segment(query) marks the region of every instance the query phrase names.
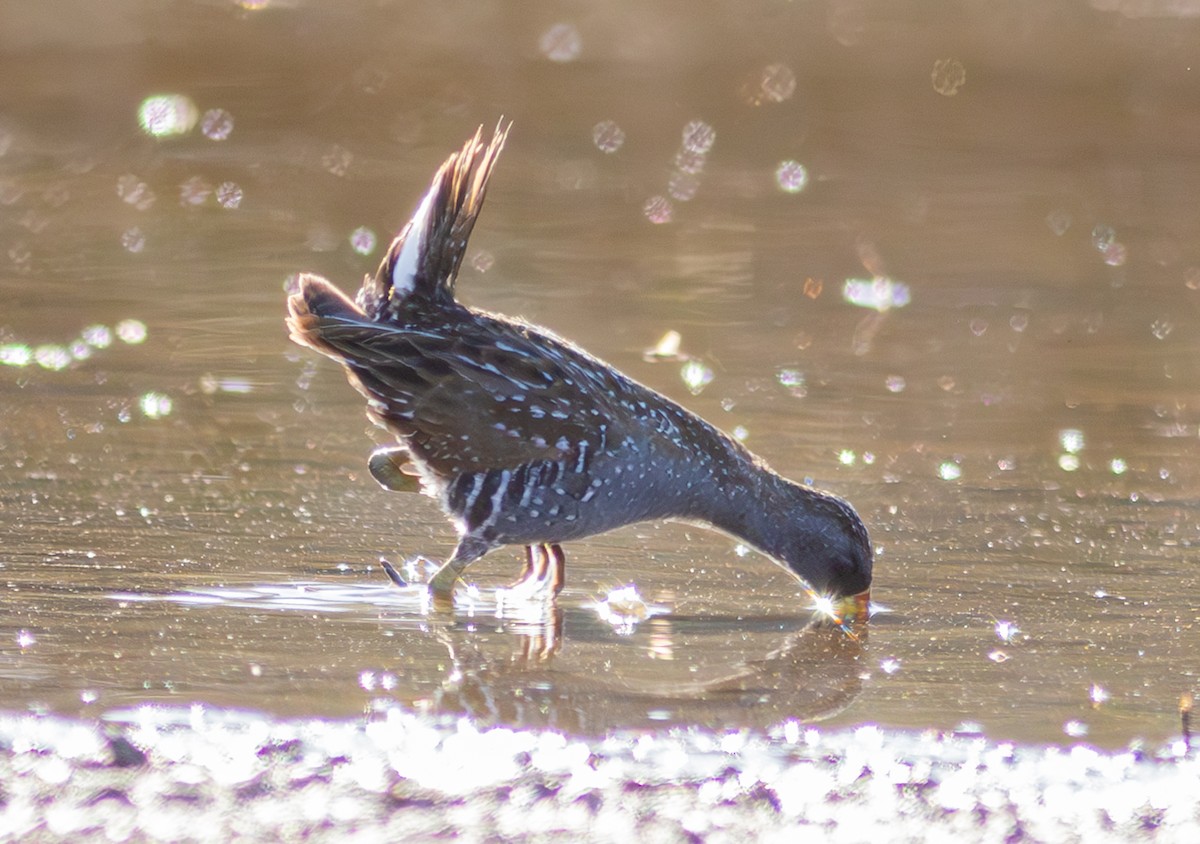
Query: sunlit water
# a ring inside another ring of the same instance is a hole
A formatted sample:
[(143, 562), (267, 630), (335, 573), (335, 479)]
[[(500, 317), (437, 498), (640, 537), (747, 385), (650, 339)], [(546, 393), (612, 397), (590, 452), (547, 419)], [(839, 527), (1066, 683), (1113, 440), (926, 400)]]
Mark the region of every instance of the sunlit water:
[[(292, 715), (351, 716), (392, 703), (504, 724), (556, 726), (587, 734), (653, 725), (769, 726), (787, 720), (941, 728), (1030, 741), (1158, 742), (1179, 732), (1178, 699), (1196, 688), (1197, 600), (1200, 261), (1188, 90), (1162, 78), (1123, 88), (1108, 77), (1036, 90), (983, 47), (935, 65), (918, 42), (898, 54), (861, 9), (784, 22), (751, 16), (740, 23), (774, 46), (779, 27), (811, 40), (777, 47), (788, 62), (764, 61), (756, 39), (731, 49), (718, 23), (642, 20), (662, 40), (604, 48), (613, 36), (571, 23), (516, 18), (514, 44), (493, 44), (489, 23), (364, 6), (349, 16), (302, 6), (257, 17), (179, 5), (209, 29), (139, 18), (139, 30), (169, 34), (184, 58), (102, 28), (66, 32), (30, 11), (0, 31), (0, 397), (0, 707), (88, 715), (147, 702), (209, 702)], [(809, 597), (784, 571), (725, 537), (686, 525), (640, 525), (568, 546), (567, 586), (556, 613), (503, 604), (494, 591), (517, 575), (520, 549), (497, 551), (468, 570), (477, 585), (448, 617), (432, 613), (420, 591), (392, 587), (378, 564), (447, 554), (453, 533), (429, 499), (381, 491), (365, 471), (373, 440), (360, 401), (333, 366), (288, 344), (282, 326), (285, 279), (308, 269), (355, 287), (408, 214), (443, 155), (502, 113), (516, 120), (459, 283), (467, 302), (545, 324), (731, 431), (785, 474), (831, 488), (856, 503), (879, 551), (873, 600), (883, 608), (860, 639), (812, 622)], [(1032, 18), (1028, 46), (1009, 45), (1039, 79), (1079, 80)], [(1145, 21), (1126, 30), (1122, 61), (1134, 66), (1180, 43)], [(1098, 11), (1078, 24), (1075, 50), (1120, 17)], [(613, 609), (609, 593), (630, 584), (645, 605)], [(698, 73), (689, 57), (720, 45), (722, 60)], [(978, 33), (1007, 37), (1012, 21), (983, 19)], [(679, 348), (653, 353), (667, 331), (679, 332)], [(497, 70), (525, 67), (520, 84)]]

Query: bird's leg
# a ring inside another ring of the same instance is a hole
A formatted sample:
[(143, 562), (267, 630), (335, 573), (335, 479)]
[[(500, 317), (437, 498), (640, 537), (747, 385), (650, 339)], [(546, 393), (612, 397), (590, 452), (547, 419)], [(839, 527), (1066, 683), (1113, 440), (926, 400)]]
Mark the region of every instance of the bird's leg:
[(565, 555), (559, 543), (543, 546), (552, 565), (550, 584), (553, 596), (557, 596), (562, 590), (565, 584)]
[(546, 545), (537, 545), (533, 560), (533, 565), (526, 579), (525, 585), (532, 592), (540, 591), (544, 585), (549, 564), (549, 559)]
[(520, 578), (507, 587), (507, 592), (516, 593), (528, 598), (557, 596), (561, 592), (565, 578), (564, 568), (565, 557), (560, 545), (545, 543), (527, 546), (527, 559)]
[(531, 546), (530, 563), (520, 583), (532, 592), (547, 592), (552, 596), (557, 596), (561, 591), (565, 582), (565, 555), (560, 545), (547, 543), (537, 546), (535, 551)]
[(541, 554), (541, 546), (536, 546), (530, 545), (526, 547), (526, 560), (519, 577), (514, 581), (508, 585), (508, 589), (512, 590), (516, 589), (526, 583), (533, 575), (535, 567), (535, 553)]
[(464, 536), (460, 540), (452, 555), (438, 570), (430, 580), (428, 584), (435, 597), (441, 599), (449, 599), (462, 573), (469, 564), (485, 554), (490, 548), (489, 544), (474, 537)]

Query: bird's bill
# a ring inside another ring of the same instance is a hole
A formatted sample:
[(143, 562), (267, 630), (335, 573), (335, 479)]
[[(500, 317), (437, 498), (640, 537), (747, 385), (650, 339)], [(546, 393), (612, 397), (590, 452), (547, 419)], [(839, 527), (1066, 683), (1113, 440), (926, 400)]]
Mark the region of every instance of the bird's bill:
[(870, 590), (868, 589), (855, 595), (848, 596), (834, 600), (834, 609), (843, 622), (865, 621), (869, 618), (870, 602)]

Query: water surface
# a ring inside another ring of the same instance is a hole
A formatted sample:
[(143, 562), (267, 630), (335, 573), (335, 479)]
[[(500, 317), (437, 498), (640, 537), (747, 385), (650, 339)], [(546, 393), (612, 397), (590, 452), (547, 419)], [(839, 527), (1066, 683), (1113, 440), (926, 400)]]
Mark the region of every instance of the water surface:
[[(0, 18), (0, 581), (0, 707), (88, 715), (141, 703), (202, 701), (287, 715), (351, 716), (390, 703), (506, 724), (555, 726), (584, 733), (653, 725), (766, 726), (787, 719), (959, 730), (1028, 741), (1158, 742), (1178, 732), (1178, 699), (1196, 689), (1198, 496), (1198, 243), (1194, 20), (1142, 15), (1155, 4), (891, 9), (868, 3), (711, 5), (686, 17), (631, 4), (514, 13), (501, 5), (123, 3), (64, 14), (11, 5)], [(458, 285), (466, 302), (544, 324), (736, 434), (785, 474), (830, 488), (856, 503), (879, 549), (874, 600), (884, 608), (859, 642), (810, 623), (806, 597), (786, 572), (723, 536), (685, 525), (639, 525), (568, 546), (568, 582), (556, 615), (498, 606), (495, 590), (519, 571), (520, 550), (500, 550), (469, 569), (479, 588), (447, 619), (383, 578), (378, 559), (441, 558), (453, 545), (452, 531), (428, 498), (380, 491), (364, 469), (376, 433), (336, 367), (288, 344), (282, 326), (285, 279), (305, 269), (356, 287), (449, 150), (502, 114), (516, 121)], [(188, 98), (195, 124), (177, 136), (154, 137), (139, 126), (139, 106), (156, 93)], [(630, 582), (659, 613), (639, 623), (614, 627), (594, 605)], [(890, 309), (843, 293), (851, 279), (887, 279)], [(644, 356), (671, 329), (694, 367)]]

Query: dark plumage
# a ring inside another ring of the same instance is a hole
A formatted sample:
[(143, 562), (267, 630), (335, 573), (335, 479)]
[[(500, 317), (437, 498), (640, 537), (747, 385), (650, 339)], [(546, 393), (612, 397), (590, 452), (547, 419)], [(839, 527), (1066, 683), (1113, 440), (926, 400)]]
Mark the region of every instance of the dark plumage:
[(290, 338), (343, 364), (353, 386), (367, 398), (369, 417), (399, 438), (399, 447), (378, 450), (369, 462), (372, 473), (386, 488), (402, 488), (406, 475), (417, 475), (425, 492), (437, 499), (458, 530), (460, 544), (430, 582), (435, 593), (446, 596), (468, 564), (501, 544), (528, 545), (526, 579), (550, 578), (555, 593), (562, 587), (562, 543), (646, 519), (675, 518), (705, 522), (742, 539), (780, 561), (822, 596), (841, 597), (864, 593), (871, 583), (872, 553), (865, 527), (851, 506), (839, 498), (780, 477), (737, 442), (682, 407), (547, 330), (462, 305), (453, 298), (456, 275), (508, 128), (498, 129), (486, 146), (478, 133), (442, 165), (412, 219), (392, 243), (375, 276), (366, 278), (355, 302), (322, 278), (303, 274), (288, 301)]

